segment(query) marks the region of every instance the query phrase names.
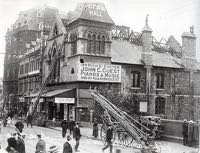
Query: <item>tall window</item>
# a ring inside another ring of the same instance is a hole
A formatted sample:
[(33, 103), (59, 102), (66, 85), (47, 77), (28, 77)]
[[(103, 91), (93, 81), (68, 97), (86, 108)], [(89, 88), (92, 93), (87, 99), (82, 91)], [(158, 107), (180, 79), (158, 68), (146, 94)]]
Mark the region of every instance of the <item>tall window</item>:
[(103, 34), (102, 38), (101, 47), (101, 54), (103, 54), (104, 56), (105, 52), (105, 36)]
[(156, 87), (159, 89), (164, 89), (164, 74), (162, 73), (157, 73), (156, 78)]
[(105, 53), (105, 43), (106, 37), (104, 35), (88, 34), (87, 37), (87, 53), (91, 54), (95, 54), (104, 55)]
[(140, 87), (140, 72), (136, 71), (134, 71), (133, 73), (132, 71), (133, 81), (132, 87)]
[(92, 39), (92, 53), (95, 54), (96, 54), (96, 36), (97, 35), (93, 34)]
[(156, 97), (155, 104), (155, 114), (165, 114), (165, 98), (159, 97), (157, 99)]
[(77, 52), (77, 37), (76, 33), (72, 33), (70, 36), (71, 46), (71, 55), (75, 55)]
[(90, 33), (89, 35), (88, 33), (87, 40), (88, 38), (87, 43), (87, 53), (91, 53), (92, 41)]
[(101, 40), (100, 35), (97, 36), (96, 49), (96, 53), (99, 54), (100, 54), (100, 48)]

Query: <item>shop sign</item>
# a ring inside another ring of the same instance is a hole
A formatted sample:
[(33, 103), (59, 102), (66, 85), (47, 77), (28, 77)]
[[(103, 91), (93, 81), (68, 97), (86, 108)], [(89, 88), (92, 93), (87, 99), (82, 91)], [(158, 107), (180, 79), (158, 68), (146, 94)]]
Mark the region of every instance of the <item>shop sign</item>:
[(20, 97), (19, 100), (19, 102), (25, 102), (25, 98)]
[(140, 102), (139, 109), (140, 112), (147, 112), (147, 102)]
[(63, 103), (70, 104), (74, 104), (75, 101), (74, 98), (63, 98), (55, 97), (55, 103)]
[(81, 63), (79, 69), (78, 80), (84, 81), (101, 82), (113, 82), (120, 83), (121, 81), (121, 66), (119, 65), (112, 65), (96, 63)]

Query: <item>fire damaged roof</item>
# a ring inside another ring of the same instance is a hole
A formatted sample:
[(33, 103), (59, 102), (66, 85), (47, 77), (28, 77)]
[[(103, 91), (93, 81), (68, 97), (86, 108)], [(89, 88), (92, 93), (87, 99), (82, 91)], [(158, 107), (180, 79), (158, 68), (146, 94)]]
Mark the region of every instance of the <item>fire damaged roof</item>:
[[(142, 56), (142, 47), (133, 45), (129, 42), (128, 41), (112, 40), (111, 48), (111, 52), (112, 62), (115, 63), (133, 64), (144, 65), (144, 64), (142, 61), (141, 54)], [(167, 53), (159, 53), (155, 51), (152, 51), (153, 61), (153, 66), (163, 67), (178, 68), (183, 68), (182, 64), (181, 59), (173, 57), (173, 56)]]

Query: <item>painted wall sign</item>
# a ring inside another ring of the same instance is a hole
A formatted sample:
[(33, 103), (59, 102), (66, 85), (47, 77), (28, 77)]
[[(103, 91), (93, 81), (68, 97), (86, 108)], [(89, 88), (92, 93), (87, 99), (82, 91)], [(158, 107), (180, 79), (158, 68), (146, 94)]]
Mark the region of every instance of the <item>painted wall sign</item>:
[(78, 80), (85, 81), (102, 82), (121, 82), (121, 66), (119, 65), (110, 65), (106, 64), (92, 63), (81, 63), (79, 67), (78, 78)]
[(74, 98), (63, 98), (55, 97), (55, 103), (63, 103), (70, 104), (74, 104), (75, 102)]

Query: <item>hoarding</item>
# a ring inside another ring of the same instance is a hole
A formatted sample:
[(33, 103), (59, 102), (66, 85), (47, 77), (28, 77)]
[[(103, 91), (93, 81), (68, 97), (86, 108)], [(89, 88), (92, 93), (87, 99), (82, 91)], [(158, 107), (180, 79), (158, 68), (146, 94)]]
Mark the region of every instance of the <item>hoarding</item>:
[(79, 69), (78, 80), (85, 81), (102, 82), (113, 82), (120, 83), (121, 81), (121, 66), (119, 65), (112, 65), (96, 63), (81, 63), (79, 67)]

